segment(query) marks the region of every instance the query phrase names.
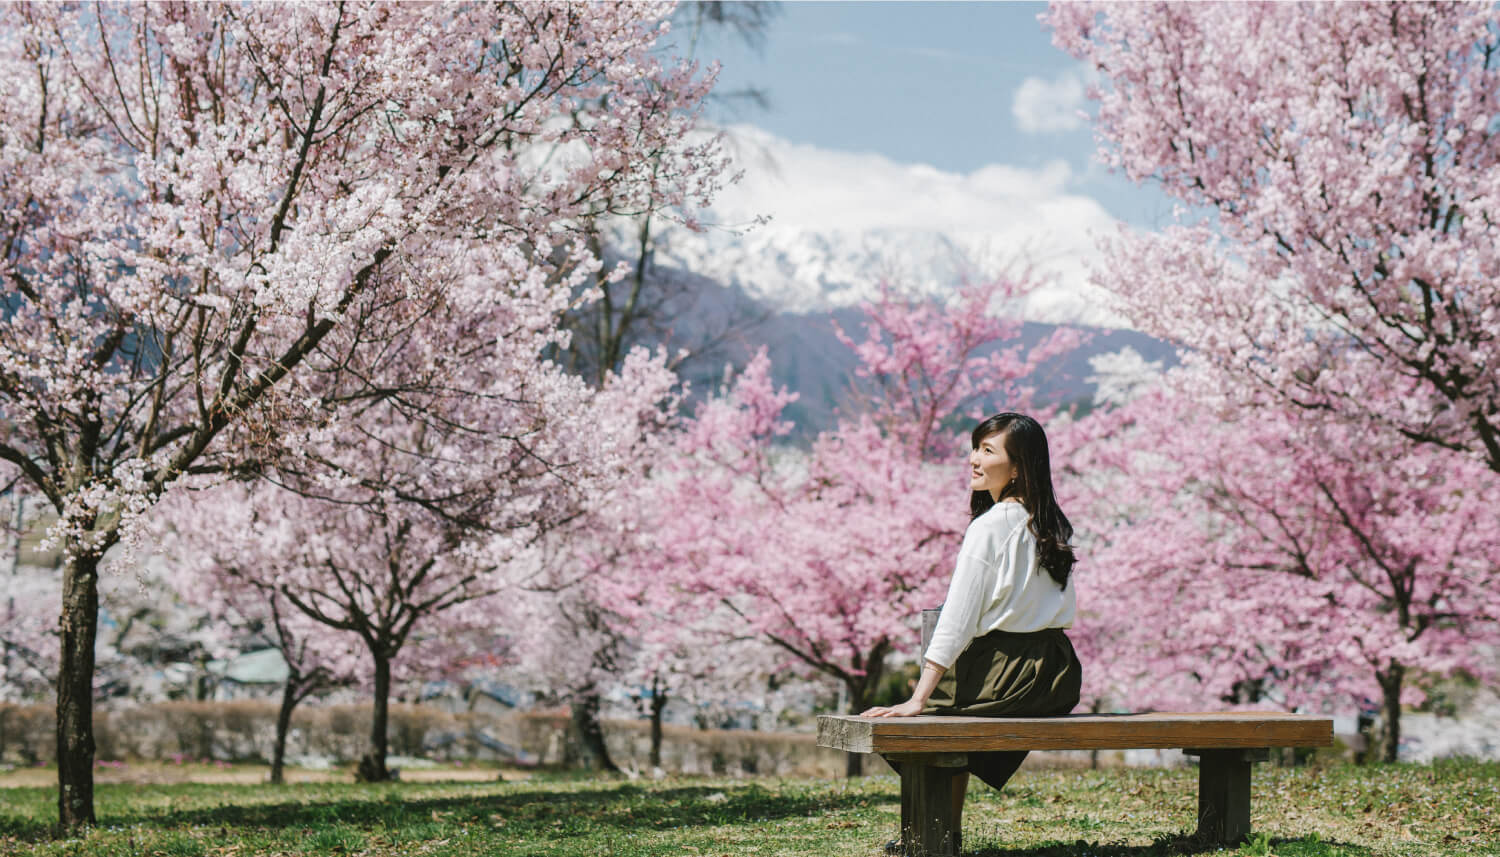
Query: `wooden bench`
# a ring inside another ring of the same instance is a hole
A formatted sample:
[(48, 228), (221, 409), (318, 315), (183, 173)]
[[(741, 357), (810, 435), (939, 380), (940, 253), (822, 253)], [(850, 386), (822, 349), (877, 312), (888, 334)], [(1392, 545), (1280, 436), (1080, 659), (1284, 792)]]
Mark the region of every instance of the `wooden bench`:
[(1313, 716), (1257, 712), (1244, 713), (1077, 715), (1049, 718), (994, 718), (927, 716), (896, 718), (825, 715), (818, 717), (818, 746), (860, 753), (877, 753), (901, 764), (901, 837), (908, 857), (948, 857), (957, 853), (958, 831), (951, 830), (951, 779), (965, 765), (968, 752), (1000, 750), (1085, 750), (1179, 748), (1199, 758), (1198, 836), (1206, 842), (1233, 846), (1250, 833), (1250, 765), (1267, 759), (1272, 747), (1324, 747), (1333, 745), (1332, 719)]

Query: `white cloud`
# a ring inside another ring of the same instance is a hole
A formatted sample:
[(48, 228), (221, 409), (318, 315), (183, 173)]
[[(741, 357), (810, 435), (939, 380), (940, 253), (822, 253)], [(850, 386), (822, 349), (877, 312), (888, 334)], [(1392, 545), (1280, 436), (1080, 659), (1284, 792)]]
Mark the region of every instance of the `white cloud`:
[[(897, 162), (878, 154), (837, 151), (783, 140), (750, 125), (729, 128), (743, 181), (725, 190), (703, 222), (721, 225), (699, 234), (675, 229), (657, 252), (657, 260), (738, 285), (752, 295), (785, 310), (799, 311), (849, 305), (868, 298), (883, 277), (935, 292), (948, 288), (964, 277), (979, 278), (1024, 264), (1052, 281), (1031, 295), (1022, 313), (1032, 320), (1119, 326), (1122, 320), (1105, 309), (1089, 279), (1089, 265), (1098, 259), (1095, 235), (1113, 232), (1118, 224), (1096, 200), (1072, 190), (1076, 177), (1067, 163), (1057, 159), (1036, 169), (995, 164), (964, 175), (926, 165)], [(770, 218), (766, 225), (744, 228), (762, 216)]]
[(1097, 386), (1094, 399), (1095, 405), (1123, 405), (1137, 395), (1147, 386), (1161, 376), (1164, 361), (1148, 361), (1135, 349), (1128, 345), (1116, 352), (1094, 355), (1088, 359), (1094, 374), (1085, 380)]
[(1036, 77), (1027, 77), (1014, 92), (1012, 103), (1012, 114), (1021, 130), (1026, 133), (1044, 133), (1074, 130), (1083, 126), (1085, 120), (1081, 114), (1086, 94), (1085, 82), (1082, 75), (1073, 69), (1050, 81)]

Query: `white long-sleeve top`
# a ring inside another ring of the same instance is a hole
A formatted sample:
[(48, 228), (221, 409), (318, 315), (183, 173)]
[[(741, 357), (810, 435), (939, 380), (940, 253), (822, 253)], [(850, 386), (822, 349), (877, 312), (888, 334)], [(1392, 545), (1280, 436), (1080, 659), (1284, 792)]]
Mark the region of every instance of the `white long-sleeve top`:
[(997, 630), (1022, 633), (1051, 628), (1070, 628), (1077, 610), (1071, 574), (1067, 587), (1062, 587), (1039, 565), (1036, 540), (1027, 525), (1029, 517), (1021, 503), (1005, 501), (997, 504), (971, 522), (967, 529), (950, 586), (924, 659), (948, 669), (975, 637)]

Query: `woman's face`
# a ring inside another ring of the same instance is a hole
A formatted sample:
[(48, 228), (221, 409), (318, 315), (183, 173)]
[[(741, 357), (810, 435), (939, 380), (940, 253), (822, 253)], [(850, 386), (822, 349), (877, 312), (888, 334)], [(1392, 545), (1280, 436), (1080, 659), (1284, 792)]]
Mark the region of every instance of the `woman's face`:
[(1003, 433), (997, 432), (982, 439), (977, 447), (971, 453), (969, 460), (971, 467), (971, 491), (988, 490), (993, 498), (998, 502), (1002, 489), (1015, 477), (1016, 469), (1009, 459), (1003, 445)]

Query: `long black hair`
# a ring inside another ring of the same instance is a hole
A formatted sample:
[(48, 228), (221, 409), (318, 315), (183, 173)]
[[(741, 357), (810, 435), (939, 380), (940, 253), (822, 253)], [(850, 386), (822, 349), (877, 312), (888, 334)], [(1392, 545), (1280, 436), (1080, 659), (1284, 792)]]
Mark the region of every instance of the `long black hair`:
[[(1007, 456), (1017, 472), (1014, 480), (1001, 489), (999, 500), (1017, 496), (1030, 517), (1028, 525), (1037, 542), (1040, 564), (1060, 586), (1065, 586), (1076, 559), (1069, 542), (1073, 533), (1072, 526), (1056, 502), (1050, 472), (1050, 460), (1046, 436), (1042, 427), (1035, 419), (1018, 413), (1004, 412), (985, 419), (972, 432), (972, 448), (977, 450), (983, 440), (999, 432)], [(970, 502), (971, 520), (993, 507), (997, 501), (986, 488), (972, 492)]]

